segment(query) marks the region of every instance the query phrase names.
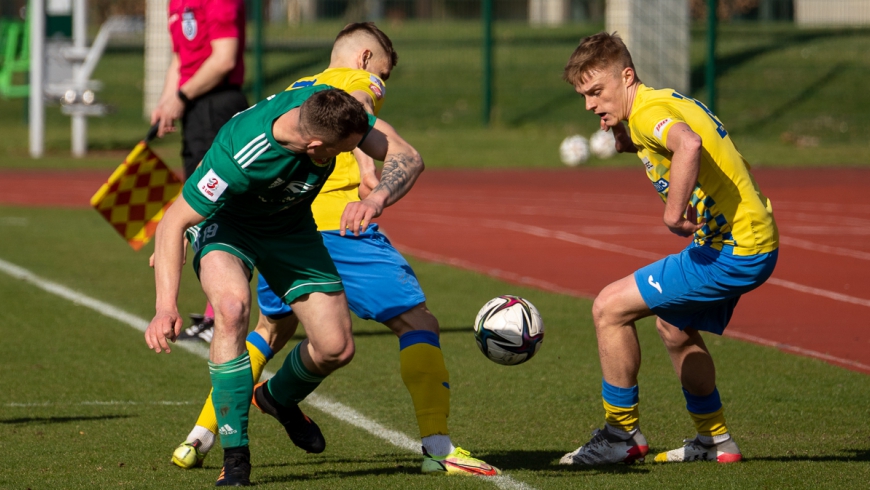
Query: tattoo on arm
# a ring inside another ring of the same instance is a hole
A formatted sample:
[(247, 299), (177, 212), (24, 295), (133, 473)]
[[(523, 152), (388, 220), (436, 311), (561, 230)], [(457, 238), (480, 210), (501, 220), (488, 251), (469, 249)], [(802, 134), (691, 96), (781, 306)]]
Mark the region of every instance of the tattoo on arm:
[(400, 154), (388, 155), (384, 162), (382, 174), (379, 185), (371, 192), (386, 191), (389, 196), (386, 201), (386, 206), (394, 203), (409, 191), (420, 172), (422, 162), (419, 156)]

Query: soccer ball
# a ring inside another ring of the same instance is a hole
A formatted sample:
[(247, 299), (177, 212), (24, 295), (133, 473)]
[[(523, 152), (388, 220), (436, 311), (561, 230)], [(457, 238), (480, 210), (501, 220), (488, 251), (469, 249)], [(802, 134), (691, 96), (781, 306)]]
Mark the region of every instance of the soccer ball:
[(562, 141), (559, 149), (561, 161), (566, 165), (571, 166), (576, 166), (586, 161), (589, 157), (590, 153), (589, 144), (586, 138), (580, 135), (574, 135), (566, 138)]
[(591, 152), (597, 157), (601, 159), (606, 159), (614, 156), (617, 152), (615, 146), (615, 139), (611, 131), (606, 132), (602, 130), (599, 130), (591, 136), (589, 141), (590, 143)]
[(544, 334), (544, 325), (538, 310), (528, 301), (518, 296), (502, 295), (489, 301), (481, 308), (475, 320), (474, 329), (475, 339), (479, 348), (490, 360), (503, 365), (515, 365), (525, 362), (535, 355), (541, 346)]

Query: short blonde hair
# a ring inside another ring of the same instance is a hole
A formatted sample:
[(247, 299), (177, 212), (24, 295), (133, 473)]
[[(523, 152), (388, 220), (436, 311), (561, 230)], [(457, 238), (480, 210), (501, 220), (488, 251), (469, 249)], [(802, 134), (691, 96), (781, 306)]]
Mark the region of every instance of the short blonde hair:
[(616, 68), (620, 71), (629, 67), (635, 70), (630, 53), (619, 35), (615, 32), (611, 34), (604, 32), (599, 33), (582, 39), (579, 45), (574, 51), (564, 69), (563, 79), (574, 86), (582, 82), (582, 78), (592, 71)]

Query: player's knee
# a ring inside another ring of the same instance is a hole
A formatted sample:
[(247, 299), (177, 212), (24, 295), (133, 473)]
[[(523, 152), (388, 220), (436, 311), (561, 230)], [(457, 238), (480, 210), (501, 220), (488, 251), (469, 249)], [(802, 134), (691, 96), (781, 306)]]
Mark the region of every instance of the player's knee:
[(664, 322), (659, 318), (656, 319), (656, 328), (659, 335), (666, 347), (671, 348), (679, 347), (686, 344), (687, 338), (686, 334), (680, 330)]
[(231, 295), (222, 296), (217, 302), (212, 303), (217, 315), (222, 319), (222, 324), (229, 326), (245, 325), (247, 328), (248, 316), (250, 311), (250, 307), (245, 301), (240, 298), (235, 297)]
[(593, 319), (596, 330), (607, 327), (612, 325), (616, 316), (617, 303), (611, 287), (609, 286), (603, 289), (596, 297), (593, 303), (592, 310)]
[(344, 342), (335, 342), (325, 347), (319, 354), (320, 368), (327, 372), (331, 372), (340, 368), (350, 363), (354, 356), (355, 352), (355, 346), (352, 340)]
[(411, 331), (424, 330), (440, 335), (440, 327), (437, 319), (423, 303), (399, 315), (384, 322), (385, 325), (399, 337)]

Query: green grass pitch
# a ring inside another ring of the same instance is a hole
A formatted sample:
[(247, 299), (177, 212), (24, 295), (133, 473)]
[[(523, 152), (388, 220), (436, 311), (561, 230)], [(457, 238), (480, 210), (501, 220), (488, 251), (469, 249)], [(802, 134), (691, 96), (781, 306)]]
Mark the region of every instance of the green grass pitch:
[[(716, 336), (707, 337), (719, 371), (719, 383), (729, 422), (747, 460), (735, 465), (707, 464), (614, 466), (590, 470), (556, 465), (560, 455), (587, 441), (591, 430), (602, 423), (600, 379), (589, 301), (511, 285), (484, 276), (436, 264), (412, 261), (442, 327), (442, 344), (451, 377), (452, 395), (451, 430), (454, 441), (505, 470), (513, 479), (539, 489), (654, 487), (781, 488), (860, 487), (870, 479), (870, 431), (866, 424), (870, 403), (870, 378), (816, 361)], [(0, 272), (0, 363), (0, 431), (0, 488), (211, 488), (219, 472), (220, 452), (212, 453), (202, 470), (183, 471), (169, 464), (170, 451), (187, 435), (210, 384), (204, 359), (179, 348), (165, 356), (148, 351), (140, 331)], [(35, 274), (148, 320), (153, 316), (153, 278), (147, 263), (150, 247), (134, 254), (95, 213), (88, 210), (33, 209), (0, 206), (0, 259), (28, 269)], [(308, 456), (291, 445), (276, 422), (254, 410), (251, 414), (252, 479), (262, 488), (497, 488), (479, 479), (431, 477), (419, 474), (419, 457), (309, 406), (307, 411), (322, 427), (329, 443), (326, 453)], [(329, 378), (318, 392), (416, 440), (416, 426), (409, 399), (398, 373), (397, 339), (379, 324), (354, 320), (358, 352), (355, 361)], [(480, 355), (470, 330), (475, 312), (487, 299), (507, 292), (529, 298), (541, 312), (547, 327), (543, 349), (529, 363), (511, 368), (494, 364)], [(651, 321), (639, 325), (644, 358), (640, 377), (642, 425), (654, 452), (674, 448), (693, 432), (675, 376)], [(183, 281), (179, 311), (199, 311), (203, 296), (189, 266)], [(277, 370), (283, 354), (266, 369)]]

